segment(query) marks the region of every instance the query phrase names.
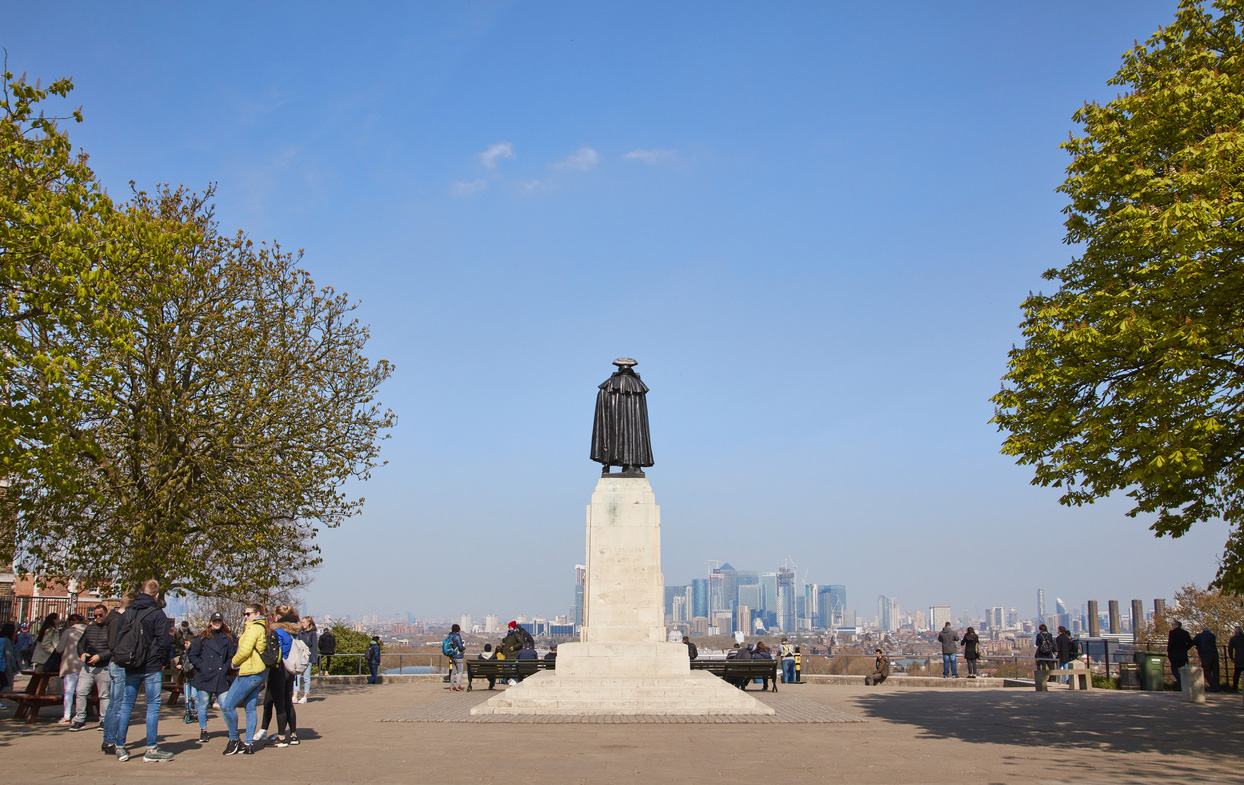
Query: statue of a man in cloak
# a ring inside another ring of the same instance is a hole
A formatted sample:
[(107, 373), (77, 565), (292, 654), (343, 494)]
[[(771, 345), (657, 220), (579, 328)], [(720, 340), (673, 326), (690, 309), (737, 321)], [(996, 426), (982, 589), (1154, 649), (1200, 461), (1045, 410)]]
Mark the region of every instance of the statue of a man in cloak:
[(638, 363), (630, 358), (619, 358), (612, 362), (619, 369), (600, 385), (596, 405), (592, 439), (591, 459), (602, 464), (602, 476), (610, 476), (610, 466), (620, 466), (622, 471), (611, 476), (644, 478), (642, 468), (654, 465), (652, 454), (645, 394), (649, 390), (632, 368)]

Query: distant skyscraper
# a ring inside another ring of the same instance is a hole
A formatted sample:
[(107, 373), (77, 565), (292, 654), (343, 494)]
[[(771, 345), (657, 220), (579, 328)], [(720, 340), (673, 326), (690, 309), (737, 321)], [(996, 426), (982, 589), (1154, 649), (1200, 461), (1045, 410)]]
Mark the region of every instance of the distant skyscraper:
[(1047, 612), (1045, 591), (1042, 587), (1037, 590), (1037, 615), (1041, 622), (1044, 623)]
[(767, 614), (776, 615), (778, 608), (777, 573), (763, 573), (760, 577), (761, 589), (762, 610)]
[(829, 602), (828, 613), (829, 627), (855, 626), (855, 618), (846, 619), (846, 610), (847, 594), (845, 585), (829, 585), (827, 588), (829, 592)]
[(459, 624), (463, 632), (469, 633), (472, 629), (472, 623), (470, 614), (461, 616)]
[(575, 564), (575, 573), (574, 604), (570, 622), (577, 626), (583, 626), (584, 608), (584, 589), (586, 578), (586, 566), (581, 564)]
[(713, 570), (713, 575), (721, 575), (721, 605), (718, 610), (733, 610), (737, 603), (738, 573), (728, 562)]
[(692, 611), (693, 617), (709, 618), (709, 593), (708, 580), (703, 578), (692, 579), (691, 586), (693, 593), (693, 604)]
[(488, 614), (485, 618), (485, 626), (484, 633), (494, 633), (498, 632), (498, 618), (496, 614)]
[(929, 616), (931, 621), (931, 629), (934, 631), (940, 631), (944, 626), (946, 622), (950, 621), (950, 607), (942, 605), (930, 606)]
[(719, 611), (729, 609), (725, 607), (724, 582), (724, 577), (719, 571), (715, 570), (708, 576), (709, 606), (709, 612), (714, 615)]
[(783, 632), (793, 632), (797, 630), (796, 620), (796, 602), (795, 573), (789, 568), (783, 567), (778, 569), (777, 578), (778, 612), (778, 623)]
[(892, 632), (897, 628), (892, 625), (891, 613), (892, 603), (890, 598), (884, 595), (879, 595), (877, 600), (878, 614), (878, 625), (879, 631), (884, 633)]
[(688, 586), (686, 585), (666, 585), (664, 588), (665, 606), (665, 613), (667, 618), (671, 618), (674, 600), (676, 597), (683, 596)]
[(819, 601), (819, 588), (817, 584), (807, 583), (804, 586), (804, 611), (801, 617), (807, 620), (807, 627), (811, 628), (820, 626), (818, 609)]
[(738, 590), (738, 604), (747, 606), (751, 611), (756, 612), (760, 607), (761, 586), (757, 583), (739, 585)]

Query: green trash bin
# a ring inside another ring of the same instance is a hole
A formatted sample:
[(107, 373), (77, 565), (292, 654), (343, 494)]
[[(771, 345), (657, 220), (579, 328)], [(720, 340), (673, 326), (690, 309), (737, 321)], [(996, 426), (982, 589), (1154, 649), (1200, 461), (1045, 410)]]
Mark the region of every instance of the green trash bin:
[(1141, 690), (1160, 691), (1165, 690), (1165, 659), (1164, 655), (1137, 651), (1134, 655), (1134, 660), (1138, 667)]

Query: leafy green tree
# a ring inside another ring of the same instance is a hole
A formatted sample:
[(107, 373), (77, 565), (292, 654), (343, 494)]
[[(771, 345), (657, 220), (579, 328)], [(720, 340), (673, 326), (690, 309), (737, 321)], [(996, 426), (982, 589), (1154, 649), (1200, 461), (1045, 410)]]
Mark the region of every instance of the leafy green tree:
[[(140, 192), (116, 211), (110, 227), (119, 247), (140, 249), (146, 262), (118, 283), (112, 306), (132, 329), (126, 346), (92, 335), (61, 349), (70, 363), (102, 362), (112, 373), (49, 379), (36, 368), (18, 368), (23, 383), (37, 395), (70, 386), (77, 408), (47, 413), (70, 446), (68, 463), (44, 464), (36, 457), (13, 477), (20, 563), (30, 573), (74, 576), (87, 583), (130, 583), (155, 575), (167, 589), (239, 599), (294, 589), (320, 561), (314, 539), (319, 526), (334, 527), (359, 510), (363, 501), (344, 492), (346, 482), (364, 479), (378, 462), (379, 443), (396, 419), (375, 400), (377, 389), (393, 370), (386, 360), (372, 363), (362, 354), (369, 333), (351, 314), (356, 305), (331, 290), (318, 288), (292, 255), (275, 246), (256, 246), (242, 234), (221, 235), (204, 196), (167, 188), (153, 197)], [(50, 343), (58, 336), (51, 331), (38, 339)]]
[(1180, 537), (1195, 523), (1221, 517), (1230, 527), (1215, 585), (1239, 593), (1244, 587), (1244, 248), (1244, 0), (1220, 0), (1207, 10), (1201, 0), (1183, 0), (1173, 22), (1127, 53), (1112, 83), (1124, 92), (1105, 105), (1088, 103), (1073, 116), (1085, 132), (1062, 145), (1073, 156), (1061, 191), (1067, 195), (1066, 241), (1081, 253), (1065, 267), (1044, 273), (1059, 286), (1053, 294), (1034, 293), (1024, 301), (1023, 345), (1012, 349), (993, 421), (1007, 434), (1002, 451), (1035, 468), (1034, 484), (1063, 488), (1062, 504), (1081, 505), (1123, 490), (1135, 501), (1129, 516), (1154, 515), (1151, 528), (1159, 536)]
[[(340, 624), (334, 624), (330, 629), (336, 641), (336, 653), (344, 655), (363, 655), (371, 643), (371, 636), (363, 632), (357, 632)], [(352, 657), (334, 658), (330, 666), (329, 675), (356, 675), (361, 672), (366, 673), (365, 666), (361, 671), (359, 663), (360, 657)], [(383, 654), (383, 642), (380, 648)]]

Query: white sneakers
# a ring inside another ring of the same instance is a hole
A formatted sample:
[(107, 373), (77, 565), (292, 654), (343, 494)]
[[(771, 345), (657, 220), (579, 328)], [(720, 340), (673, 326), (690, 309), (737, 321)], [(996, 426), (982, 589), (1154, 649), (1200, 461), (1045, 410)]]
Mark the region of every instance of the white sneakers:
[(263, 740), (266, 735), (266, 731), (263, 729), (259, 729), (254, 733), (252, 741), (257, 742)]

